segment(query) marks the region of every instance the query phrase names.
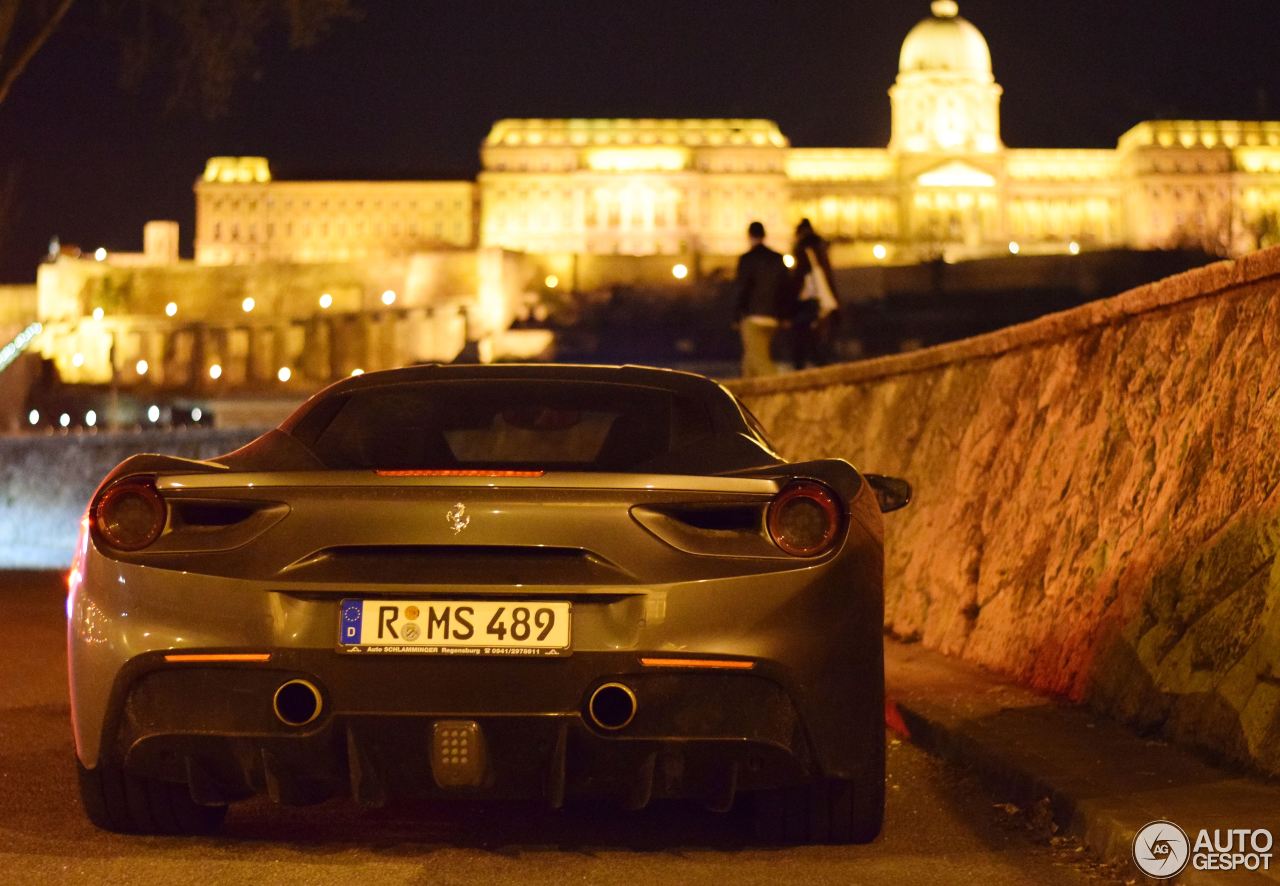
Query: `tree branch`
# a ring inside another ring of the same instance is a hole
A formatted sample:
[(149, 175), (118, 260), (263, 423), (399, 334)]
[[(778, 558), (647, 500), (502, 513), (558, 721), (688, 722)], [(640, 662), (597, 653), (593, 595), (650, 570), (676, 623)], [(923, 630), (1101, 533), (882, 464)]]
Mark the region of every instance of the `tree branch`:
[(0, 105), (5, 101), (14, 83), (30, 61), (51, 36), (73, 4), (75, 0), (59, 0), (43, 24), (18, 54), (14, 61), (5, 69), (0, 71)]

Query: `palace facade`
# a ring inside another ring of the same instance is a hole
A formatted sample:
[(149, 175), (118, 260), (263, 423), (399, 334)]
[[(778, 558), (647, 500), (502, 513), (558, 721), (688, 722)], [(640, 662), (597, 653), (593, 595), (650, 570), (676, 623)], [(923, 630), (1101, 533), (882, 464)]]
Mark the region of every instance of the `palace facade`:
[(53, 361), (62, 382), (223, 397), (230, 391), (301, 393), (342, 375), (406, 363), (451, 360), (470, 347), (479, 359), (534, 359), (552, 347), (550, 332), (513, 323), (537, 315), (548, 289), (590, 290), (617, 284), (690, 281), (732, 267), (751, 219), (764, 221), (777, 248), (785, 251), (793, 223), (807, 216), (832, 243), (837, 266), (1115, 249), (1190, 249), (1228, 257), (1280, 242), (1280, 122), (1152, 121), (1138, 123), (1107, 149), (1030, 149), (1005, 147), (1000, 130), (1001, 86), (995, 81), (987, 42), (951, 0), (938, 0), (902, 43), (898, 75), (888, 94), (892, 121), (889, 145), (875, 148), (794, 147), (775, 123), (760, 119), (509, 119), (496, 122), (480, 147), (481, 170), (475, 181), (295, 181), (275, 179), (264, 157), (213, 157), (196, 185), (195, 262), (180, 260), (178, 223), (154, 220), (145, 227), (142, 252), (52, 250), (38, 271), (35, 292), (0, 298), (18, 306), (4, 318), (41, 330), (29, 347)]
[(402, 256), (430, 249), (498, 247), (537, 256), (730, 256), (740, 251), (747, 222), (762, 219), (780, 247), (794, 222), (806, 216), (832, 241), (845, 264), (1105, 248), (1194, 248), (1225, 255), (1247, 252), (1280, 233), (1280, 122), (1152, 121), (1138, 123), (1107, 150), (1006, 148), (1000, 134), (1000, 85), (995, 81), (987, 41), (951, 0), (934, 0), (930, 15), (909, 32), (901, 48), (898, 77), (889, 92), (893, 134), (886, 148), (795, 148), (772, 121), (755, 119), (509, 119), (496, 122), (480, 149), (482, 171), (475, 182), (322, 182), (273, 180), (265, 157), (213, 157), (197, 185), (196, 260), (202, 264), (357, 261)]

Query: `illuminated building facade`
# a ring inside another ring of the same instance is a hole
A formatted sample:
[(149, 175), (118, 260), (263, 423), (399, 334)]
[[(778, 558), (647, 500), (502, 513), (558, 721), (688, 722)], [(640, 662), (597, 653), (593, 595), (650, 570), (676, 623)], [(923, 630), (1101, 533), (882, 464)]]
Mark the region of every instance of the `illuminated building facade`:
[(402, 255), (427, 247), (498, 247), (537, 256), (730, 256), (740, 251), (747, 221), (761, 219), (781, 247), (795, 221), (806, 216), (834, 243), (841, 263), (971, 257), (1004, 252), (1062, 252), (1093, 248), (1192, 248), (1233, 255), (1280, 238), (1280, 122), (1145, 121), (1121, 136), (1115, 149), (1023, 149), (1005, 147), (1000, 135), (1001, 86), (995, 81), (987, 41), (951, 0), (934, 0), (930, 14), (906, 35), (890, 97), (892, 135), (887, 148), (795, 148), (771, 121), (755, 119), (510, 119), (497, 122), (483, 142), (478, 182), (272, 182), (265, 158), (212, 158), (197, 189), (197, 262), (215, 264), (265, 261), (342, 261)]
[(930, 14), (910, 31), (901, 48), (898, 75), (888, 93), (892, 122), (890, 144), (877, 148), (794, 148), (774, 122), (758, 119), (509, 119), (496, 122), (480, 147), (481, 171), (476, 181), (277, 181), (264, 157), (213, 157), (196, 185), (195, 262), (178, 261), (178, 223), (158, 220), (145, 227), (142, 252), (53, 253), (38, 271), (36, 293), (22, 295), (18, 329), (34, 318), (44, 326), (32, 348), (53, 359), (66, 382), (217, 391), (240, 387), (306, 385), (373, 368), (453, 358), (473, 344), (482, 358), (533, 358), (549, 345), (544, 330), (510, 327), (535, 311), (540, 288), (587, 290), (630, 282), (685, 282), (730, 269), (752, 220), (764, 221), (775, 247), (786, 250), (793, 223), (807, 216), (832, 243), (837, 266), (1112, 248), (1189, 249), (1230, 256), (1280, 242), (1280, 122), (1154, 121), (1138, 123), (1107, 150), (1006, 148), (1000, 133), (1000, 97), (986, 40), (952, 0), (933, 0)]
[(263, 262), (345, 262), (393, 258), (442, 247), (471, 247), (474, 242), (474, 185), (463, 181), (273, 181), (266, 157), (212, 157), (196, 187), (196, 262), (209, 265), (248, 264)]
[(682, 255), (693, 251), (723, 256), (741, 251), (746, 222), (756, 218), (779, 233), (785, 224), (789, 192), (786, 170), (789, 143), (774, 123), (764, 120), (532, 120), (499, 120), (487, 137), (481, 151), (483, 171), (479, 177), (481, 244), (532, 253), (578, 253), (596, 255)]

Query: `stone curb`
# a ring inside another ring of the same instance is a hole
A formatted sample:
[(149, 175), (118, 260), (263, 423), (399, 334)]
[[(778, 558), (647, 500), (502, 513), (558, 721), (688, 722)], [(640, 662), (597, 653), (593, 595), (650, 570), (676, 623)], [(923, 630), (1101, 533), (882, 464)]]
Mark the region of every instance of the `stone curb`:
[[(1280, 882), (1280, 869), (1275, 864), (1268, 873), (1198, 871), (1189, 867), (1174, 880), (1157, 880), (1144, 877), (1133, 864), (1131, 848), (1135, 833), (1146, 823), (1163, 818), (1185, 824), (1190, 836), (1191, 827), (1231, 825), (1199, 820), (1219, 817), (1241, 827), (1268, 827), (1280, 839), (1280, 787), (1222, 772), (1164, 743), (1145, 740), (1083, 708), (1040, 695), (941, 654), (886, 640), (887, 725), (890, 729), (935, 756), (970, 769), (1002, 799), (1029, 810), (1047, 801), (1060, 833), (1078, 838), (1102, 862), (1116, 865), (1136, 882), (1237, 885)], [(1090, 758), (1094, 750), (1110, 764), (1098, 764)]]

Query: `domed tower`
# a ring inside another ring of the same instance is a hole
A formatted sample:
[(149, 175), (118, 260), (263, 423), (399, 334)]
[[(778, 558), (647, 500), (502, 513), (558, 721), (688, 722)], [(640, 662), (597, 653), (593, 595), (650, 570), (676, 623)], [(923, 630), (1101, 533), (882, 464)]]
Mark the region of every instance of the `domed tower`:
[(989, 48), (981, 32), (960, 14), (956, 0), (932, 0), (932, 15), (915, 25), (902, 45), (898, 78), (889, 92), (892, 106), (892, 136), (889, 149), (902, 153), (996, 153), (1002, 148), (999, 131), (999, 102), (1002, 90), (993, 78)]

